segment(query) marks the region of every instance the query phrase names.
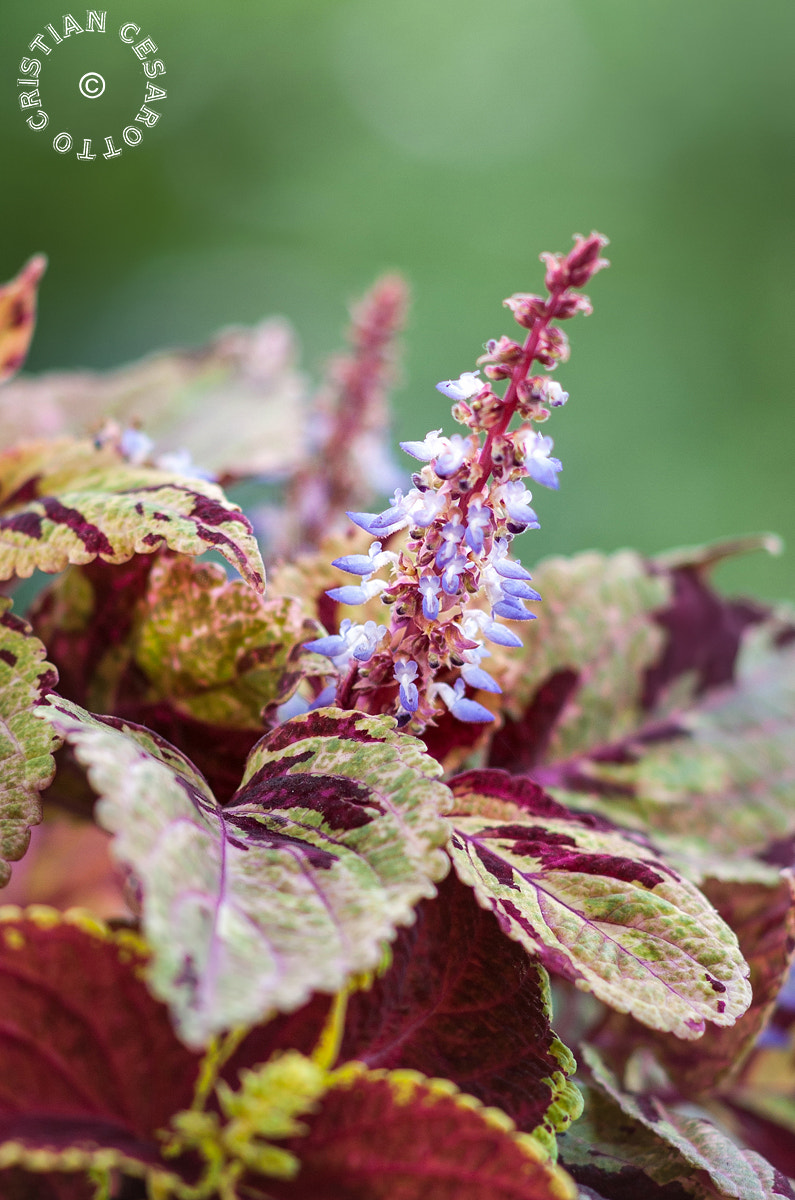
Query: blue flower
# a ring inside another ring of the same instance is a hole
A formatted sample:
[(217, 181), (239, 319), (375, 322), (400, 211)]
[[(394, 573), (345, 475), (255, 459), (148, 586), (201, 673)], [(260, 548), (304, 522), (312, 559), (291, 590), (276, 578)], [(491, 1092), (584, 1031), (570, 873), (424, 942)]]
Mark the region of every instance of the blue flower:
[(440, 609), (440, 580), (437, 574), (422, 576), (419, 581), (419, 589), (422, 596), (422, 608), (423, 614), (427, 620), (437, 620)]
[(353, 659), (359, 662), (367, 662), (373, 655), (379, 643), (388, 632), (384, 625), (377, 626), (371, 619), (363, 625), (355, 624), (346, 618), (341, 624), (339, 634), (326, 636), (304, 643), (304, 648), (329, 658), (338, 671), (344, 671)]
[(550, 452), (553, 446), (553, 439), (543, 435), (536, 430), (529, 430), (522, 439), (522, 447), (524, 455), (524, 467), (531, 478), (542, 485), (554, 489), (559, 488), (558, 473), (563, 468), (559, 459), (550, 456)]
[(535, 601), (539, 601), (543, 598), (537, 591), (529, 586), (524, 580), (507, 579), (502, 582), (502, 590), (504, 594), (524, 600)]
[(491, 641), (506, 647), (515, 648), (519, 648), (523, 646), (522, 640), (511, 630), (495, 621), (491, 620), (484, 626), (485, 636)]
[(481, 633), (491, 641), (507, 647), (518, 648), (523, 646), (521, 639), (511, 630), (495, 621), (489, 614), (480, 609), (470, 609), (463, 620), (461, 628), (465, 637), (471, 641), (479, 641)]
[[(362, 576), (368, 576), (380, 568), (383, 563), (378, 561), (382, 545), (381, 541), (375, 541), (371, 545), (367, 554), (358, 554), (342, 556), (332, 561), (332, 565), (346, 572)], [(385, 554), (384, 561), (388, 561)]]
[[(133, 427), (128, 427), (122, 432), (119, 443), (119, 449), (126, 460), (135, 465), (140, 465), (149, 457), (154, 447), (152, 439), (141, 430)], [(166, 466), (161, 469), (167, 470), (170, 468)]]
[(501, 693), (502, 689), (493, 677), (480, 666), (480, 659), (490, 656), (490, 651), (481, 645), (468, 650), (463, 653), (464, 663), (460, 671), (461, 676), (467, 684), (475, 688), (497, 694)]
[(459, 577), (468, 565), (466, 559), (459, 555), (446, 562), (441, 577), (441, 585), (444, 592), (448, 595), (454, 596), (458, 594), (460, 589)]
[(492, 616), (499, 616), (506, 619), (522, 621), (536, 619), (536, 615), (525, 608), (521, 600), (506, 595), (502, 600), (497, 601), (492, 607)]
[(386, 582), (378, 579), (364, 579), (360, 585), (345, 585), (327, 590), (326, 595), (336, 602), (353, 606), (363, 604), (377, 595), (386, 588)]
[(400, 702), (404, 710), (411, 713), (415, 712), (419, 704), (419, 698), (417, 686), (413, 681), (417, 677), (418, 667), (417, 661), (412, 660), (398, 660), (394, 666), (394, 675), (399, 684), (399, 692)]
[(489, 559), (489, 563), (498, 574), (504, 578), (530, 581), (532, 576), (526, 569), (522, 567), (520, 561), (509, 558), (509, 548), (507, 538), (495, 539)]
[(420, 461), (429, 462), (442, 450), (447, 439), (441, 437), (441, 429), (436, 429), (428, 433), (423, 441), (405, 441), (398, 444), (407, 453)]
[(439, 683), (432, 685), (432, 691), (440, 697), (453, 716), (462, 722), (475, 723), (486, 723), (494, 720), (494, 715), (482, 705), (464, 696), (464, 679), (458, 678), (453, 687), (447, 684)]
[(447, 479), (456, 474), (466, 460), (468, 455), (472, 450), (471, 440), (455, 433), (451, 438), (441, 439), (445, 444), (434, 458), (433, 468), (437, 476), (443, 479)]
[(469, 548), (479, 555), (482, 551), (484, 544), (484, 534), (490, 528), (493, 518), (493, 514), (489, 508), (484, 505), (482, 500), (478, 497), (471, 501), (467, 509), (467, 521), (465, 539)]
[(435, 558), (436, 566), (441, 569), (448, 562), (458, 555), (460, 543), (464, 535), (464, 528), (460, 520), (456, 521), (450, 520), (443, 527), (441, 531), (442, 542), (437, 551)]
[(521, 481), (512, 481), (499, 486), (494, 494), (502, 502), (509, 520), (516, 525), (528, 528), (540, 528), (536, 514), (530, 506), (531, 494)]

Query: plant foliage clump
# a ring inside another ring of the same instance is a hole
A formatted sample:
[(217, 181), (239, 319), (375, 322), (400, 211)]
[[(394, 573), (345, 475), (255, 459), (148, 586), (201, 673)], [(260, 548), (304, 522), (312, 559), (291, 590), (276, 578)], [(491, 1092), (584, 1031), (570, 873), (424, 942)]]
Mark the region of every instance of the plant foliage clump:
[[(755, 537), (649, 559), (630, 551), (545, 560), (530, 573), (512, 554), (512, 539), (540, 524), (525, 480), (555, 491), (562, 466), (541, 426), (569, 397), (550, 373), (569, 356), (562, 322), (592, 309), (581, 290), (604, 265), (605, 238), (592, 233), (565, 255), (544, 255), (546, 295), (517, 293), (506, 301), (521, 334), (492, 338), (474, 368), (439, 384), (464, 432), (402, 443), (420, 468), (404, 480), (386, 448), (387, 394), (407, 294), (400, 279), (381, 279), (354, 312), (349, 348), (313, 395), (295, 366), (290, 332), (279, 322), (223, 333), (201, 353), (161, 355), (108, 375), (14, 377), (28, 350), (44, 261), (37, 257), (0, 291), (0, 363), (5, 441), (0, 453), (0, 866), (0, 1193), (18, 1200), (566, 1200), (795, 1198), (795, 1004), (788, 979), (795, 942), (795, 618), (790, 611), (718, 595), (709, 571), (723, 556), (777, 545)], [(364, 507), (393, 487), (392, 501), (378, 513)], [(253, 497), (249, 519), (227, 493)]]

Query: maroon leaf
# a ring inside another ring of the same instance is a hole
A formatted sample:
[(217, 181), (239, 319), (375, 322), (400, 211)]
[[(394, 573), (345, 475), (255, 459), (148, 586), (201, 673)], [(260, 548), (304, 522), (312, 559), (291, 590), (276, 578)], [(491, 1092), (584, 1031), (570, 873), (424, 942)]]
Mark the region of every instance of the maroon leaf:
[(479, 906), (472, 892), (451, 874), (439, 889), (438, 898), (419, 904), (415, 924), (401, 932), (393, 948), (391, 968), (367, 990), (351, 996), (341, 1054), (344, 1059), (359, 1059), (372, 1068), (413, 1068), (429, 1076), (442, 1076), (489, 1105), (499, 1106), (523, 1129), (549, 1140), (580, 1112), (578, 1093), (565, 1079), (575, 1069), (572, 1057), (550, 1029), (550, 1010), (546, 972), (500, 930), (496, 917)]
[(572, 1200), (577, 1193), (568, 1177), (549, 1163), (536, 1140), (514, 1132), (503, 1114), (480, 1107), (445, 1081), (425, 1079), (413, 1071), (367, 1071), (357, 1064), (350, 1064), (334, 1074), (334, 1083), (322, 1100), (318, 1112), (306, 1120), (309, 1132), (287, 1144), (300, 1159), (302, 1168), (294, 1181), (269, 1180), (249, 1193), (252, 1199), (293, 1200), (451, 1200)]
[(110, 1152), (107, 1164), (163, 1165), (156, 1134), (176, 1109), (189, 1106), (200, 1060), (175, 1039), (165, 1007), (151, 997), (140, 976), (147, 956), (141, 940), (127, 932), (112, 933), (99, 923), (74, 913), (65, 915), (39, 907), (24, 912), (9, 906), (0, 911), (0, 1049), (4, 1068), (0, 1084), (0, 1166), (42, 1170), (41, 1150), (55, 1156), (48, 1169), (58, 1171), (58, 1159), (78, 1151), (88, 1160), (99, 1148)]
[(695, 673), (694, 695), (699, 695), (711, 688), (732, 682), (736, 660), (745, 630), (768, 617), (770, 610), (752, 601), (726, 599), (713, 590), (707, 578), (708, 571), (718, 560), (742, 549), (742, 543), (726, 543), (709, 547), (704, 551), (686, 551), (673, 558), (652, 560), (652, 573), (668, 573), (672, 587), (672, 594), (668, 604), (653, 615), (666, 634), (664, 648), (657, 662), (645, 672), (642, 704), (648, 710), (654, 710), (665, 689), (677, 679), (690, 673)]
[(33, 1174), (16, 1167), (0, 1172), (0, 1193), (4, 1200), (94, 1200), (96, 1193), (96, 1185), (89, 1180), (84, 1172), (73, 1173), (49, 1172), (45, 1175), (37, 1173)]

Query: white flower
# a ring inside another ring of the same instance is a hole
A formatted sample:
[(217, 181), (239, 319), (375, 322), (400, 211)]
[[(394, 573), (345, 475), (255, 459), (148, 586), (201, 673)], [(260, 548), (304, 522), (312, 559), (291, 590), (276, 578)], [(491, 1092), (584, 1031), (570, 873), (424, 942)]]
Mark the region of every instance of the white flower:
[(484, 384), (478, 379), (480, 372), (463, 372), (457, 380), (448, 380), (442, 381), (436, 385), (436, 389), (453, 400), (462, 401), (470, 398), (479, 392)]
[(339, 634), (327, 636), (304, 643), (304, 648), (329, 658), (336, 669), (341, 672), (345, 670), (353, 659), (359, 662), (367, 662), (374, 654), (378, 644), (388, 632), (384, 625), (376, 626), (375, 621), (369, 620), (364, 625), (352, 623), (348, 618), (341, 622)]
[(447, 439), (442, 437), (440, 428), (429, 432), (423, 441), (405, 441), (398, 444), (407, 453), (420, 461), (429, 462), (443, 449)]

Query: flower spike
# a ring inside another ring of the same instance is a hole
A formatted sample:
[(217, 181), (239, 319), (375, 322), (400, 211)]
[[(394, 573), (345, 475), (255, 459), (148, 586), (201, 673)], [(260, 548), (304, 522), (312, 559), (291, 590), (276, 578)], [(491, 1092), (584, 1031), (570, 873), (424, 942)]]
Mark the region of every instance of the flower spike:
[[(419, 733), (447, 711), (459, 721), (481, 723), (493, 721), (493, 713), (465, 690), (497, 694), (501, 686), (480, 664), (489, 653), (483, 640), (505, 647), (522, 647), (522, 640), (505, 621), (531, 621), (538, 615), (526, 606), (542, 599), (529, 584), (531, 576), (508, 552), (514, 535), (540, 526), (525, 479), (557, 491), (562, 464), (552, 453), (554, 441), (536, 428), (569, 399), (561, 385), (546, 374), (530, 374), (535, 363), (549, 371), (568, 358), (568, 340), (557, 322), (591, 311), (590, 301), (577, 290), (608, 263), (600, 254), (607, 242), (600, 234), (577, 238), (568, 256), (545, 254), (547, 297), (518, 292), (505, 302), (523, 332), (523, 341), (504, 336), (488, 341), (476, 369), (437, 383), (437, 390), (455, 402), (451, 413), (467, 433), (447, 436), (437, 427), (419, 441), (401, 442), (402, 450), (423, 464), (407, 494), (397, 489), (388, 508), (380, 513), (350, 512), (349, 518), (376, 540), (368, 553), (340, 557), (333, 565), (360, 577), (359, 583), (330, 589), (328, 597), (345, 604), (366, 603), (378, 596), (389, 607), (390, 627), (343, 622), (339, 633), (306, 645), (329, 658), (339, 677), (336, 703), (372, 713), (392, 712), (402, 727)], [(401, 549), (383, 549), (385, 540), (401, 530), (407, 530)], [(505, 381), (502, 395), (495, 387)]]

